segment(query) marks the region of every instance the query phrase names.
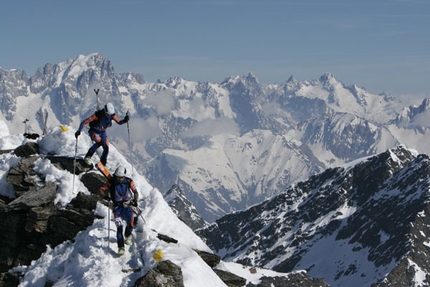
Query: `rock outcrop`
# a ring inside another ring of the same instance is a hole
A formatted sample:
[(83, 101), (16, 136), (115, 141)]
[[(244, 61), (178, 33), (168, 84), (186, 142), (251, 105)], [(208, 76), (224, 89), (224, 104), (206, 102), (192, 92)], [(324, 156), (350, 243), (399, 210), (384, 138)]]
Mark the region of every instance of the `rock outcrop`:
[[(34, 162), (42, 156), (38, 154), (37, 144), (29, 143), (14, 150), (15, 155), (22, 157), (19, 163), (11, 168), (7, 176), (7, 181), (12, 185), (15, 192), (15, 198), (0, 197), (0, 242), (0, 275), (3, 279), (0, 286), (16, 286), (18, 279), (12, 274), (7, 273), (9, 269), (21, 265), (30, 265), (31, 261), (39, 258), (42, 253), (46, 251), (48, 245), (52, 248), (65, 241), (73, 239), (77, 233), (92, 225), (95, 218), (94, 210), (100, 198), (97, 194), (85, 194), (81, 192), (65, 207), (54, 203), (58, 189), (54, 182), (45, 182), (44, 178), (34, 171)], [(90, 186), (89, 190), (97, 191), (97, 187), (105, 182), (104, 178), (94, 173), (89, 173), (82, 179), (86, 185)], [(67, 166), (73, 170), (73, 158), (58, 158), (50, 157), (52, 161), (62, 167)]]
[[(0, 215), (2, 219), (0, 223), (0, 287), (10, 287), (19, 285), (19, 274), (8, 273), (11, 268), (21, 265), (30, 265), (32, 260), (38, 259), (46, 250), (48, 245), (52, 248), (66, 241), (73, 241), (78, 232), (84, 230), (93, 223), (96, 218), (94, 211), (101, 198), (98, 194), (99, 187), (106, 182), (106, 178), (97, 173), (89, 172), (81, 175), (80, 179), (90, 192), (90, 194), (79, 192), (75, 198), (65, 207), (55, 203), (57, 192), (57, 185), (53, 182), (46, 181), (43, 175), (37, 173), (34, 168), (34, 163), (41, 157), (48, 159), (58, 168), (77, 174), (90, 170), (83, 165), (80, 159), (75, 162), (75, 158), (59, 157), (53, 155), (45, 156), (39, 154), (37, 143), (30, 142), (13, 150), (3, 152), (11, 152), (21, 158), (18, 164), (10, 168), (9, 172), (6, 177), (8, 183), (12, 185), (15, 192), (15, 198), (0, 197)], [(136, 282), (134, 286), (165, 286), (180, 287), (184, 286), (181, 268), (169, 260), (161, 262)], [(228, 272), (213, 270), (230, 286), (241, 286), (246, 283), (245, 279)], [(195, 250), (210, 267), (214, 268), (220, 261), (220, 256), (207, 252)], [(157, 234), (159, 239), (172, 244), (177, 244), (178, 240), (162, 234)]]

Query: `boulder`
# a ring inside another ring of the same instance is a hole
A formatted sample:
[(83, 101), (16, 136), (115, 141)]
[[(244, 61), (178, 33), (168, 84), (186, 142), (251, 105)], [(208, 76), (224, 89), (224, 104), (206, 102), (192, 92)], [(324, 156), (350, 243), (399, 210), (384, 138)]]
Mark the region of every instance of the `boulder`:
[[(245, 286), (246, 282), (246, 279), (237, 275), (233, 274), (233, 273), (221, 270), (214, 269), (214, 271), (221, 279), (227, 286), (232, 287), (240, 287)], [(279, 285), (275, 285), (273, 286), (277, 286)]]
[(149, 270), (147, 274), (137, 280), (134, 286), (137, 287), (145, 287), (149, 286), (154, 287), (184, 287), (183, 278), (181, 268), (169, 260), (162, 261), (153, 269)]
[(16, 156), (26, 158), (39, 153), (39, 146), (37, 143), (33, 142), (28, 142), (24, 145), (22, 145), (18, 147), (14, 150), (14, 152)]

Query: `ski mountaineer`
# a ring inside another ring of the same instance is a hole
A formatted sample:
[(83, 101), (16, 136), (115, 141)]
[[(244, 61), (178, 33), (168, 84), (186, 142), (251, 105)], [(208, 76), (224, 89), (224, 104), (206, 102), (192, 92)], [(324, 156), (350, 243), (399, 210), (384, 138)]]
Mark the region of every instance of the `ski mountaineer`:
[(109, 142), (106, 133), (106, 129), (112, 125), (111, 121), (113, 120), (120, 125), (127, 123), (129, 119), (128, 112), (122, 121), (116, 116), (114, 107), (112, 103), (108, 102), (103, 109), (97, 111), (92, 115), (80, 123), (79, 127), (75, 134), (76, 139), (80, 135), (82, 130), (85, 125), (89, 124), (90, 128), (88, 132), (91, 138), (94, 143), (89, 149), (84, 159), (86, 164), (92, 166), (91, 158), (98, 148), (102, 145), (103, 152), (100, 158), (101, 163), (106, 166), (108, 153), (109, 153)]
[[(131, 240), (130, 238), (134, 227), (138, 217), (134, 217), (134, 211), (133, 206), (137, 206), (138, 192), (132, 179), (126, 176), (126, 170), (124, 166), (118, 166), (115, 171), (114, 176), (105, 185), (101, 186), (99, 190), (101, 196), (108, 200), (112, 199), (113, 203), (113, 207), (114, 221), (117, 228), (117, 234), (118, 254), (122, 256), (125, 252), (124, 244), (131, 245)], [(126, 223), (125, 234), (123, 234), (123, 219)]]

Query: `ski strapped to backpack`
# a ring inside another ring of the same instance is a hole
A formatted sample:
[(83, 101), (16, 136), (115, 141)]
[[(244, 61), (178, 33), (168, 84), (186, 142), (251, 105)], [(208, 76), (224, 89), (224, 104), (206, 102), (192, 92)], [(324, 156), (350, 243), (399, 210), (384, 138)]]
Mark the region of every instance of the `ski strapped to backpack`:
[(98, 92), (99, 94), (99, 89), (94, 89), (94, 91), (96, 95), (97, 110), (101, 109), (100, 108), (99, 101)]
[(96, 165), (98, 170), (109, 180), (113, 179), (112, 178), (112, 176), (103, 163), (102, 164), (100, 160)]

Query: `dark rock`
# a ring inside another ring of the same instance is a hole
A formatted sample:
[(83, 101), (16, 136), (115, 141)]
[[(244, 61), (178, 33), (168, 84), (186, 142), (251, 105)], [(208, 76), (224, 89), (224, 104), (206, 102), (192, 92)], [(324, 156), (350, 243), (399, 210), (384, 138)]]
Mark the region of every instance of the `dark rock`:
[(83, 159), (78, 159), (67, 157), (57, 156), (53, 156), (51, 155), (46, 157), (50, 160), (53, 165), (60, 169), (69, 171), (71, 173), (75, 172), (75, 174), (81, 174), (81, 173), (93, 170), (93, 166), (90, 166), (86, 165)]
[(168, 203), (173, 212), (177, 215), (177, 217), (193, 230), (196, 230), (205, 226), (206, 226), (206, 223), (201, 216), (194, 205), (187, 199), (185, 195), (177, 184), (174, 184), (163, 196)]
[(157, 238), (164, 241), (168, 243), (176, 243), (179, 241), (175, 239), (163, 234), (158, 233)]
[(87, 173), (86, 173), (81, 176), (81, 180), (82, 182), (89, 191), (93, 194), (99, 195), (99, 188), (107, 182), (107, 178), (98, 173), (91, 172)]
[[(42, 253), (46, 251), (46, 246), (49, 245), (53, 248), (64, 241), (73, 240), (77, 233), (92, 225), (95, 218), (94, 211), (100, 198), (97, 194), (87, 195), (81, 192), (66, 206), (62, 207), (54, 204), (56, 196), (57, 185), (53, 182), (45, 182), (44, 178), (34, 172), (34, 162), (40, 156), (33, 156), (26, 158), (22, 158), (19, 164), (12, 168), (6, 177), (8, 182), (14, 187), (16, 194), (16, 199), (0, 198), (0, 242), (0, 274), (12, 284), (14, 276), (11, 277), (5, 273), (13, 267), (20, 265), (30, 265), (32, 260), (38, 259)], [(85, 181), (91, 182), (91, 192), (97, 193), (100, 185), (104, 183), (98, 174), (90, 173), (85, 176)], [(63, 165), (58, 163), (72, 163), (71, 167), (73, 168), (73, 159), (57, 157), (57, 168), (63, 169)], [(25, 145), (20, 152), (21, 155), (31, 154), (26, 149), (34, 145)]]
[(25, 138), (31, 139), (35, 139), (39, 138), (39, 134), (35, 133), (25, 133), (23, 134)]
[(29, 142), (24, 145), (22, 145), (18, 147), (14, 150), (15, 155), (19, 157), (29, 157), (32, 155), (38, 154), (39, 152), (39, 146), (37, 143), (33, 142)]
[(245, 287), (269, 287), (273, 286), (280, 287), (330, 287), (323, 279), (309, 277), (306, 272), (300, 272), (298, 273), (291, 273), (284, 277), (276, 276), (278, 277), (268, 277), (264, 276), (260, 278), (260, 283), (256, 284), (248, 283)]
[[(245, 286), (246, 282), (246, 279), (242, 277), (236, 275), (226, 271), (214, 269), (214, 271), (221, 279), (227, 286), (232, 287), (240, 287)], [(274, 285), (277, 286), (279, 285)]]
[(31, 207), (46, 206), (51, 203), (55, 200), (57, 187), (56, 183), (52, 182), (47, 182), (45, 186), (41, 188), (37, 187), (38, 188), (32, 188), (32, 190), (25, 193), (8, 204), (5, 210), (6, 212), (12, 210), (24, 210), (28, 211)]
[(0, 150), (0, 154), (4, 154), (9, 153), (13, 151), (13, 149), (8, 149), (10, 150)]
[(6, 177), (7, 182), (12, 185), (15, 191), (17, 197), (18, 197), (28, 190), (36, 185), (35, 182), (33, 167), (34, 169), (34, 163), (39, 157), (31, 157), (29, 158), (24, 158), (15, 166), (10, 169)]
[(14, 274), (8, 273), (0, 273), (0, 287), (14, 287), (18, 286), (20, 282), (18, 276)]
[(73, 209), (81, 213), (93, 213), (91, 212), (96, 209), (97, 203), (100, 199), (100, 197), (96, 195), (87, 195), (81, 192), (79, 192), (77, 196), (73, 199), (67, 207), (69, 209)]
[(195, 250), (202, 259), (212, 268), (216, 267), (220, 262), (220, 256), (216, 255), (217, 254), (210, 253), (205, 251)]
[(169, 260), (162, 261), (153, 269), (149, 270), (147, 274), (136, 281), (135, 287), (182, 287), (184, 286), (182, 273), (181, 268)]

